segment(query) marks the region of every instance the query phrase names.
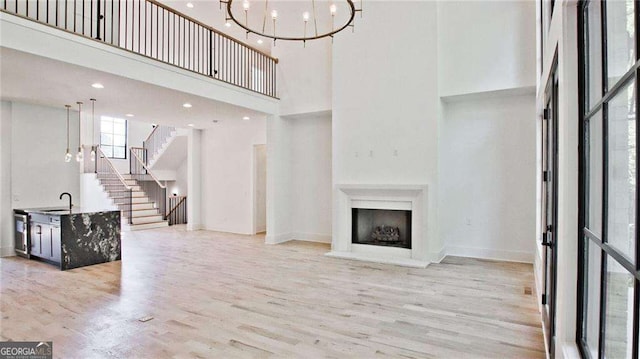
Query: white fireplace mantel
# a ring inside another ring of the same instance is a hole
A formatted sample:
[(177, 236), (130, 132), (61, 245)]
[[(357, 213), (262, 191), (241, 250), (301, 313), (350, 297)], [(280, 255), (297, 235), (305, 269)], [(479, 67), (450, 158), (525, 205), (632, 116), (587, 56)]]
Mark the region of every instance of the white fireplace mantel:
[[(334, 226), (331, 251), (325, 255), (333, 257), (424, 268), (430, 263), (429, 246), (427, 235), (427, 210), (428, 204), (427, 185), (339, 184), (334, 187)], [(412, 240), (411, 249), (356, 244), (352, 244), (352, 208), (389, 209), (411, 209), (412, 216), (411, 236)]]

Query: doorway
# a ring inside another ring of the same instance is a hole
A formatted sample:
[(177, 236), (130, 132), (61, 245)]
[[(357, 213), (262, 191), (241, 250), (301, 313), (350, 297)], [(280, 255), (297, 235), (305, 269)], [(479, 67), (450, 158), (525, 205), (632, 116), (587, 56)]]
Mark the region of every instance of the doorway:
[(254, 205), (253, 214), (253, 233), (256, 234), (266, 232), (266, 188), (267, 168), (266, 159), (267, 161), (266, 144), (260, 144), (258, 145), (254, 145), (253, 154), (253, 163), (254, 167), (253, 178), (254, 193), (253, 200)]

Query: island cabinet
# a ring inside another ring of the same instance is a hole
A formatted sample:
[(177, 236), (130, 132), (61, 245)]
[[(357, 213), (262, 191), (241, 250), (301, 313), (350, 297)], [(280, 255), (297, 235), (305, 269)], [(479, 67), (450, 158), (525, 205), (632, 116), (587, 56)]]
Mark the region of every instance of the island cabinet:
[(30, 254), (55, 264), (60, 265), (61, 261), (61, 221), (60, 216), (54, 215), (34, 214), (30, 215), (31, 243)]
[(120, 211), (107, 210), (95, 212), (76, 209), (72, 212), (67, 209), (49, 208), (41, 208), (37, 209), (16, 209), (15, 213), (26, 213), (28, 217), (29, 228), (28, 249), (27, 257), (39, 260), (58, 266), (62, 271), (95, 264), (121, 260), (121, 216)]

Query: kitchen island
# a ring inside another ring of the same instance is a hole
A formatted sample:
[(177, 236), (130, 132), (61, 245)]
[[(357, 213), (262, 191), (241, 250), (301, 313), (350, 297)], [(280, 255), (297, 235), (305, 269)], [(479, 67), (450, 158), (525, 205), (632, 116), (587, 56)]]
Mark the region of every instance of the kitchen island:
[(66, 270), (96, 264), (121, 260), (121, 222), (120, 211), (107, 210), (103, 211), (86, 211), (80, 208), (75, 208), (71, 211), (59, 208), (33, 208), (31, 209), (15, 209), (15, 214), (28, 214), (29, 221), (27, 238), (29, 251), (27, 257), (41, 260), (59, 266), (61, 270)]

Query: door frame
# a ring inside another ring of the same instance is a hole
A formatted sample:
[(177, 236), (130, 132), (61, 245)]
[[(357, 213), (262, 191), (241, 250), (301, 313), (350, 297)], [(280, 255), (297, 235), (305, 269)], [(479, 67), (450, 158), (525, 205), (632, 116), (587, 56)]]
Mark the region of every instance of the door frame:
[[(559, 90), (558, 67), (558, 52), (556, 47), (553, 61), (550, 69), (544, 94), (544, 107), (542, 119), (541, 151), (542, 161), (541, 186), (542, 190), (541, 201), (541, 242), (543, 250), (543, 270), (541, 302), (543, 325), (549, 358), (554, 358), (555, 347), (557, 274), (558, 213), (558, 146), (559, 142), (558, 129), (558, 110)], [(551, 153), (549, 153), (549, 143), (551, 147)], [(551, 203), (547, 200), (551, 198)]]
[[(258, 176), (257, 169), (257, 153), (259, 148), (264, 147), (265, 151), (266, 151), (266, 144), (254, 144), (252, 150), (252, 215), (252, 234), (266, 233), (266, 218), (265, 221), (265, 229), (257, 228), (257, 192), (257, 180)], [(267, 179), (265, 176), (265, 187), (264, 191), (266, 197), (266, 183)], [(265, 168), (266, 166), (266, 153), (265, 154)], [(266, 210), (265, 215), (266, 217)], [(266, 198), (265, 201), (266, 204)]]

